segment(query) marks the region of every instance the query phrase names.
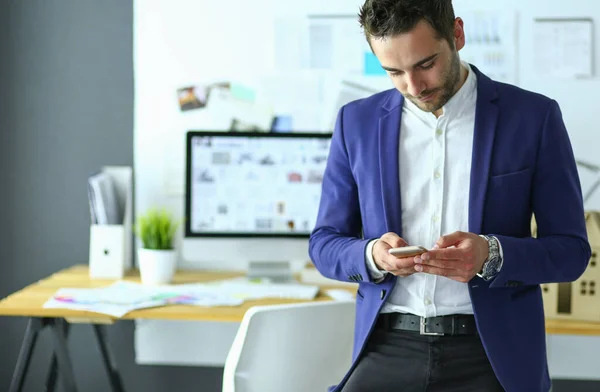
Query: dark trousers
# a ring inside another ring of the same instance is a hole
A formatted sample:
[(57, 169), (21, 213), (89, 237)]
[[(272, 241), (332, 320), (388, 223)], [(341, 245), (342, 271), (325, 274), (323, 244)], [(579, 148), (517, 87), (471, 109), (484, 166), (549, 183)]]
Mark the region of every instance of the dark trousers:
[(489, 392), (504, 391), (493, 371), (485, 352), (480, 339), (477, 335), (459, 336), (425, 336), (413, 331), (393, 330), (375, 327), (357, 364), (341, 392), (363, 392), (367, 391), (382, 392)]

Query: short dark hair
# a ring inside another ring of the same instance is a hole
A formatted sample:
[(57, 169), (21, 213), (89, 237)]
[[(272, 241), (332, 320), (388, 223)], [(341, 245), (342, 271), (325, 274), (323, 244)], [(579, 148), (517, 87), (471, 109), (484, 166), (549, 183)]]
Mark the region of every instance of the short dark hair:
[(451, 0), (366, 0), (359, 12), (359, 21), (369, 43), (371, 37), (380, 38), (392, 37), (410, 31), (422, 20), (428, 22), (437, 33), (439, 38), (447, 40), (449, 44), (453, 46), (455, 16)]

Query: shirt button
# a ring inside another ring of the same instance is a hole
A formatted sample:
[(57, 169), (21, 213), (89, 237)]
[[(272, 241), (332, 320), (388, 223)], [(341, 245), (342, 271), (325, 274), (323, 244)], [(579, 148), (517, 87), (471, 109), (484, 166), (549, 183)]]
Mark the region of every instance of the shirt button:
[(441, 129), (437, 129), (436, 131), (436, 135), (439, 136), (440, 136), (444, 133), (443, 132)]
[(380, 298), (383, 299), (384, 299), (386, 292), (386, 290), (382, 289), (380, 293)]
[(432, 219), (434, 222), (438, 222), (439, 221), (439, 217), (435, 215), (434, 215)]
[(425, 302), (426, 305), (431, 305), (432, 303), (432, 301), (428, 298), (426, 298), (424, 302)]
[(437, 170), (434, 174), (435, 179), (439, 179), (441, 176), (440, 172), (438, 171)]

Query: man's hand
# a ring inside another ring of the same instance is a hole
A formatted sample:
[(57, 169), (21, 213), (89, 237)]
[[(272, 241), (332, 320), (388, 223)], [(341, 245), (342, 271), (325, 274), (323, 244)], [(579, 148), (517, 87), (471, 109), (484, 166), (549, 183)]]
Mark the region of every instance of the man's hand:
[(488, 256), (489, 250), (487, 241), (474, 233), (456, 232), (451, 234), (440, 237), (433, 249), (419, 256), (414, 257), (415, 267), (416, 271), (447, 277), (459, 282), (465, 283), (471, 280), (476, 274), (482, 270), (482, 266)]
[(388, 253), (388, 250), (392, 248), (407, 246), (407, 242), (396, 234), (397, 233), (389, 232), (380, 237), (374, 245), (372, 250), (373, 260), (380, 270), (386, 271), (394, 275), (404, 277), (412, 275), (416, 272), (415, 267), (414, 257), (398, 258)]

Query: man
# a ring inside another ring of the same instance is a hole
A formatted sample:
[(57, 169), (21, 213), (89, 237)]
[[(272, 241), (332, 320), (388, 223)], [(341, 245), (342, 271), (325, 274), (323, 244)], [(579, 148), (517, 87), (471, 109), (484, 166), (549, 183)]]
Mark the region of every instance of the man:
[[(369, 44), (396, 88), (346, 105), (339, 111), (324, 179), (319, 213), (309, 246), (312, 260), (323, 275), (338, 280), (358, 282), (353, 365), (335, 391), (461, 391), (549, 391), (550, 385), (546, 357), (544, 319), (540, 283), (574, 281), (585, 271), (591, 252), (586, 233), (580, 184), (570, 142), (557, 103), (549, 98), (489, 79), (474, 66), (461, 62), (458, 53), (465, 45), (464, 22), (454, 16), (451, 0), (366, 0), (358, 15)], [(423, 246), (429, 250), (420, 256), (395, 258), (387, 250), (408, 245)], [(538, 225), (537, 239), (530, 236), (532, 214)]]

